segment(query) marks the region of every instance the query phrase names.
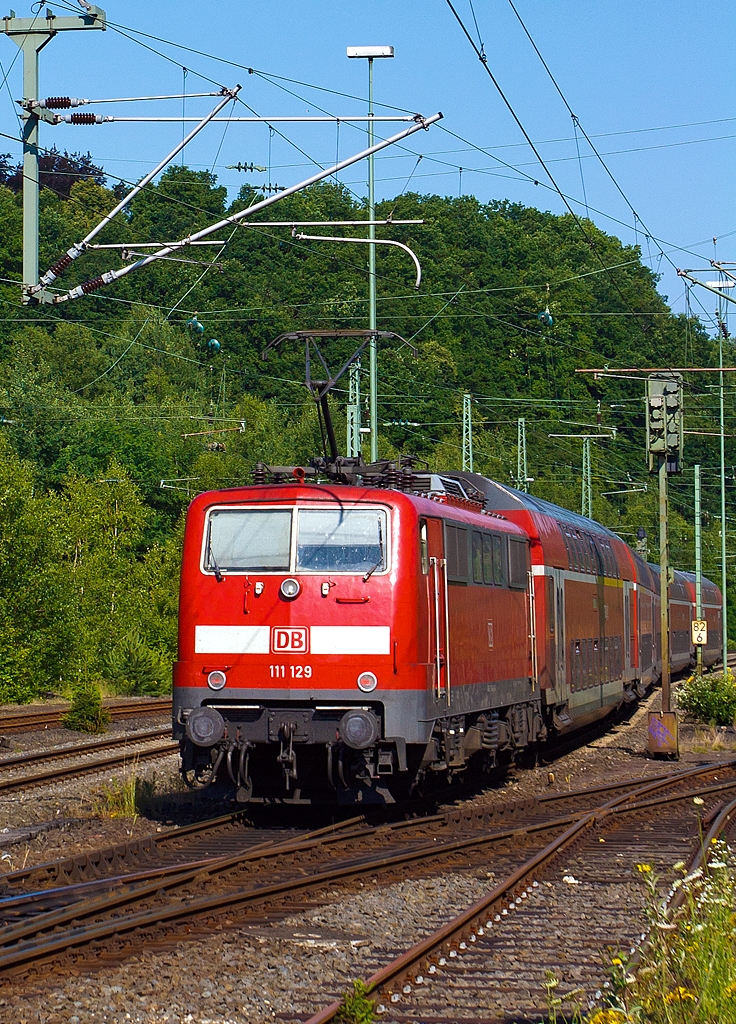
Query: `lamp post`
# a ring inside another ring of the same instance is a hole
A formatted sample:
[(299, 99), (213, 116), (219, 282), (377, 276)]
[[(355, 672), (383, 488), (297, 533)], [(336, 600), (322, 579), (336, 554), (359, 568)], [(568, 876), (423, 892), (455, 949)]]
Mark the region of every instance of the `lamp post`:
[[(377, 340), (375, 335), (370, 338), (369, 349), (370, 369), (369, 394), (370, 436), (370, 458), (374, 463), (378, 458), (377, 372)], [(394, 58), (394, 46), (359, 46), (346, 48), (348, 58), (367, 59), (369, 71), (369, 117), (373, 118), (373, 59)], [(376, 331), (376, 280), (375, 245), (368, 245), (369, 302), (369, 330)], [(374, 182), (374, 157), (372, 153), (368, 158), (368, 239), (375, 239), (375, 205)], [(373, 121), (369, 119), (368, 128), (369, 149), (374, 143), (374, 128)]]

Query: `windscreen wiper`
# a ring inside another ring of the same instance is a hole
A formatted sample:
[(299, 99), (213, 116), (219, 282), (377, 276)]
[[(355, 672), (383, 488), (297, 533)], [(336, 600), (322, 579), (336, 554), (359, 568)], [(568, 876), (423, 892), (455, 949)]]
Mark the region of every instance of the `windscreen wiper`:
[(363, 581), (366, 582), (378, 568), (384, 564), (384, 552), (382, 530), (380, 519), (379, 518), (378, 527), (379, 553), (379, 558), (363, 577)]
[(212, 523), (210, 519), (208, 530), (207, 557), (207, 567), (212, 569), (214, 573), (216, 581), (219, 583), (223, 582), (224, 578), (223, 574), (216, 561), (212, 547)]

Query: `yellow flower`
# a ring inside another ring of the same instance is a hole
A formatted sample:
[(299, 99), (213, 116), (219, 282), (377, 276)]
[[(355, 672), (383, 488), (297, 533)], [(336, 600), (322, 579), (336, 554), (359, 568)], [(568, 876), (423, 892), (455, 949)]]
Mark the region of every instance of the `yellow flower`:
[(687, 989), (682, 986), (679, 986), (665, 995), (664, 1000), (665, 1004), (671, 1004), (677, 1002), (696, 1001), (695, 995)]
[(694, 797), (693, 799), (693, 803), (698, 806), (702, 806), (704, 804), (704, 800), (702, 798), (698, 797)]
[(728, 985), (724, 991), (725, 996), (728, 998), (732, 998), (736, 997), (736, 982), (732, 982), (732, 983)]
[(652, 871), (652, 865), (647, 863), (637, 863), (636, 866), (637, 870), (641, 873), (644, 874), (648, 873)]
[(612, 959), (611, 963), (614, 965), (621, 966), (622, 964), (622, 960), (618, 957), (616, 957)]
[(604, 1009), (596, 1012), (593, 1016), (588, 1019), (588, 1024), (626, 1024), (627, 1018), (626, 1014), (622, 1011), (617, 1009)]

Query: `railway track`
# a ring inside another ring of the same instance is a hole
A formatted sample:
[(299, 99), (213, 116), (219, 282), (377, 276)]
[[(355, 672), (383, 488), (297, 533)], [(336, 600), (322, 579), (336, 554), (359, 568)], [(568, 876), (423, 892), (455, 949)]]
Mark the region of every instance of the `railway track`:
[[(630, 881), (635, 863), (643, 863), (664, 874), (677, 860), (695, 862), (702, 848), (702, 834), (709, 825), (708, 839), (732, 827), (736, 811), (734, 763), (724, 773), (718, 769), (694, 769), (668, 781), (652, 781), (599, 803), (567, 824), (560, 819), (558, 834), (519, 862), (481, 900), (441, 926), (409, 950), (385, 959), (365, 981), (380, 1019), (393, 1024), (450, 1024), (459, 1020), (491, 1022), (513, 1019), (537, 1019), (546, 1012), (545, 967), (555, 967), (561, 983), (556, 995), (571, 989), (593, 993), (602, 983), (601, 951), (606, 948), (632, 950), (643, 927), (634, 910), (639, 896)], [(336, 1018), (342, 1002), (334, 1000), (318, 1013), (279, 1014), (281, 1020), (326, 1024)], [(707, 811), (698, 815), (693, 798)], [(598, 796), (606, 797), (606, 787), (598, 787)], [(722, 778), (708, 781), (708, 774)]]
[[(128, 734), (101, 741), (40, 750), (22, 754), (0, 760), (0, 794), (25, 789), (44, 783), (50, 783), (65, 778), (77, 776), (163, 756), (178, 751), (178, 745), (170, 741), (151, 747), (137, 749), (141, 744), (162, 738), (170, 733), (170, 729), (166, 727)], [(70, 763), (58, 764), (30, 774), (15, 774), (28, 765), (40, 762), (46, 765), (71, 759)], [(94, 758), (99, 751), (119, 750), (105, 758)]]
[[(34, 711), (5, 711), (0, 717), (0, 735), (24, 731), (61, 727), (63, 717), (69, 710), (68, 706), (57, 706), (57, 707)], [(142, 717), (170, 715), (172, 707), (171, 698), (147, 698), (139, 700), (122, 702), (110, 701), (103, 702), (105, 707), (114, 720)]]
[[(0, 936), (0, 979), (50, 977), (54, 971), (85, 970), (120, 960), (142, 948), (164, 946), (244, 922), (269, 922), (334, 900), (336, 892), (349, 892), (367, 878), (380, 883), (487, 865), (490, 852), (496, 872), (516, 879), (528, 860), (546, 856), (551, 841), (584, 834), (603, 812), (616, 821), (636, 804), (640, 813), (650, 813), (650, 803), (680, 807), (696, 792), (709, 799), (736, 788), (736, 764), (670, 773), (652, 780), (637, 780), (510, 804), (487, 813), (446, 813), (388, 825), (369, 826), (361, 817), (300, 836), (267, 835), (254, 847), (252, 831), (246, 845), (237, 815), (155, 837), (145, 849), (140, 843), (107, 851), (104, 856), (60, 862), (4, 876)], [(232, 850), (223, 855), (221, 838), (228, 835)], [(72, 876), (76, 880), (60, 886), (61, 879)]]

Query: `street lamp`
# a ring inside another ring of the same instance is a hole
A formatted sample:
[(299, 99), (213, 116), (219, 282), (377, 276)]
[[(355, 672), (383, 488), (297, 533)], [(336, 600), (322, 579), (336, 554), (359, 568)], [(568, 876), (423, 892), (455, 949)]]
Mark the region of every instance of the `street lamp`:
[[(378, 460), (377, 372), (377, 337), (371, 336), (369, 344), (370, 366), (369, 403), (370, 409), (370, 456), (372, 463)], [(369, 70), (369, 117), (373, 117), (373, 59), (394, 58), (394, 46), (358, 46), (347, 48), (347, 57), (367, 59)], [(368, 263), (369, 281), (369, 330), (376, 331), (376, 280), (375, 245), (369, 245)], [(369, 222), (368, 239), (375, 239), (375, 206), (374, 183), (374, 157), (372, 153), (368, 158), (369, 169), (368, 184), (368, 218)], [(373, 120), (368, 121), (368, 135), (369, 149), (374, 143), (374, 129)]]

